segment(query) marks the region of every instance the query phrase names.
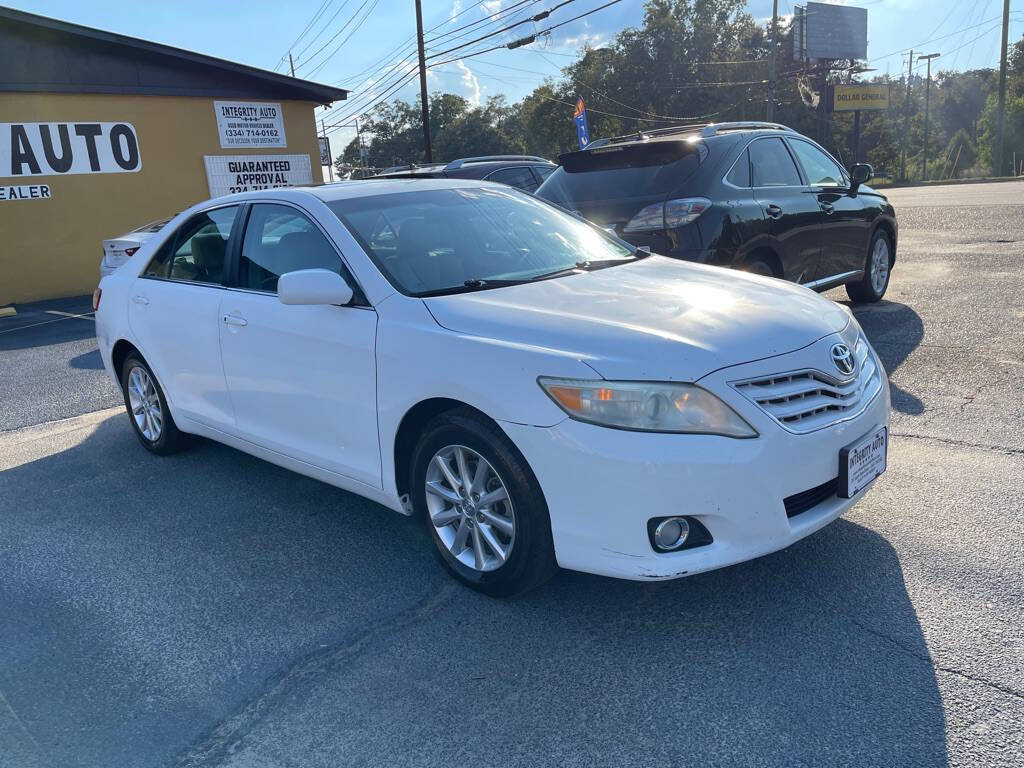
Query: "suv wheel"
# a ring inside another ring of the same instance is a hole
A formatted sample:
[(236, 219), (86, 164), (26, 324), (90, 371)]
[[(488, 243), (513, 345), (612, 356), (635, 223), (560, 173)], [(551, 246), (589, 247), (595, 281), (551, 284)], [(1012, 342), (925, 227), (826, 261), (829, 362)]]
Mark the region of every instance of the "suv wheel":
[(411, 484), (415, 509), (422, 514), (440, 560), (455, 577), (474, 589), (498, 598), (519, 595), (545, 582), (557, 571), (546, 503), (532, 471), (511, 441), (492, 424), (471, 411), (453, 411), (437, 417), (426, 426), (413, 454)]
[(879, 229), (874, 235), (869, 246), (862, 279), (856, 282), (847, 284), (846, 289), (849, 297), (853, 302), (868, 303), (877, 302), (884, 296), (891, 276), (892, 256), (891, 242), (887, 233)]

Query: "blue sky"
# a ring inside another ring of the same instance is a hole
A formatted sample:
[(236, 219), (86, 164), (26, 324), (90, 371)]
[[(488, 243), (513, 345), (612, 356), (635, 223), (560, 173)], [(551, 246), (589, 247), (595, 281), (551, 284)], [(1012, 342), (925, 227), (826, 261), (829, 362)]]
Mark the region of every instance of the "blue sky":
[[(374, 80), (396, 65), (395, 75), (414, 65), (415, 57), (393, 63), (411, 49), (415, 29), (414, 0), (248, 0), (239, 3), (220, 0), (176, 0), (168, 2), (125, 0), (4, 0), (7, 4), (28, 11), (193, 50), (263, 68), (286, 71), (289, 47), (295, 55), (297, 75), (351, 89), (352, 105), (337, 105), (326, 117), (329, 125), (350, 124), (349, 113), (380, 95), (388, 81)], [(906, 48), (942, 52), (936, 68), (957, 70), (998, 65), (1001, 0), (855, 0), (842, 3), (868, 8), (868, 58), (878, 72), (897, 74), (905, 65)], [(504, 50), (431, 69), (428, 88), (460, 93), (474, 102), (498, 93), (516, 101), (572, 59), (570, 55), (585, 42), (598, 46), (626, 26), (637, 26), (641, 22), (643, 0), (626, 0), (558, 29), (545, 41), (513, 50)], [(507, 21), (479, 27), (486, 32), (555, 5), (556, 0), (541, 0), (510, 9), (517, 0), (423, 0), (425, 29), (440, 27), (432, 36), (504, 11)], [(529, 22), (493, 39), (494, 44), (506, 42), (596, 8), (607, 0), (575, 0), (535, 25)], [(336, 155), (355, 133), (350, 127), (332, 127), (328, 131)], [(750, 0), (747, 10), (758, 19), (771, 17), (771, 0)], [(1010, 40), (1019, 39), (1024, 30), (1024, 12), (1011, 10)], [(419, 82), (414, 77), (390, 96), (414, 97)], [(465, 40), (440, 41), (432, 48), (436, 53)], [(792, 14), (792, 1), (779, 0), (780, 15)], [(321, 8), (323, 13), (300, 39), (300, 35)]]

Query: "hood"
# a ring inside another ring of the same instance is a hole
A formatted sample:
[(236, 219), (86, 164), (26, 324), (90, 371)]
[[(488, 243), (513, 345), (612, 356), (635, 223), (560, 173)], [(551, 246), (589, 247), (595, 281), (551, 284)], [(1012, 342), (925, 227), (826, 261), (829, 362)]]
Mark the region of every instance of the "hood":
[(653, 256), (637, 262), (523, 285), (423, 299), (439, 325), (456, 332), (559, 351), (577, 356), (606, 379), (669, 380), (693, 381), (719, 368), (791, 352), (846, 327), (850, 317), (841, 307), (807, 289), (779, 280)]

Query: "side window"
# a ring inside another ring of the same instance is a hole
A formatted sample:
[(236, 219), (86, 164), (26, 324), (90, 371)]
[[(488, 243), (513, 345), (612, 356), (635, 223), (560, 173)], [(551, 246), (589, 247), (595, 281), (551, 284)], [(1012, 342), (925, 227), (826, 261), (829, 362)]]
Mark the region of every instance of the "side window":
[(187, 220), (171, 238), (160, 248), (142, 275), (211, 284), (221, 284), (228, 242), (238, 206), (228, 206), (200, 213)]
[(726, 178), (728, 182), (737, 187), (745, 188), (751, 186), (750, 179), (750, 164), (748, 151), (745, 148), (732, 167)]
[(542, 183), (556, 170), (557, 166), (534, 166), (533, 169), (538, 175)]
[(798, 171), (790, 154), (780, 137), (770, 137), (754, 141), (749, 147), (751, 171), (753, 178), (753, 186), (757, 187), (778, 186), (798, 186), (802, 184)]
[(515, 167), (502, 169), (491, 173), (486, 180), (502, 183), (528, 192), (534, 192), (539, 186), (529, 167)]
[(799, 140), (792, 140), (790, 144), (802, 167), (809, 184), (813, 186), (844, 186), (846, 175), (841, 167), (826, 154), (815, 146), (807, 142)]
[(321, 268), (341, 272), (341, 260), (331, 244), (311, 221), (297, 210), (288, 206), (273, 204), (254, 204), (251, 209), (244, 237), (239, 265), (238, 287), (276, 293), (278, 278), (285, 273), (304, 269)]

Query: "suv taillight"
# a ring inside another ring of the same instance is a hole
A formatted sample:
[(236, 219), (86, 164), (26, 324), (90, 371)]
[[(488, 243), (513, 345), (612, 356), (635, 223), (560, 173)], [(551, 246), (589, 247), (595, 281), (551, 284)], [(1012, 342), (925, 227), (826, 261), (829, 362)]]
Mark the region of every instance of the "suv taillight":
[(679, 227), (692, 222), (711, 206), (711, 200), (704, 198), (685, 198), (669, 200), (663, 203), (658, 203), (647, 206), (637, 213), (623, 228), (623, 233), (671, 229)]

